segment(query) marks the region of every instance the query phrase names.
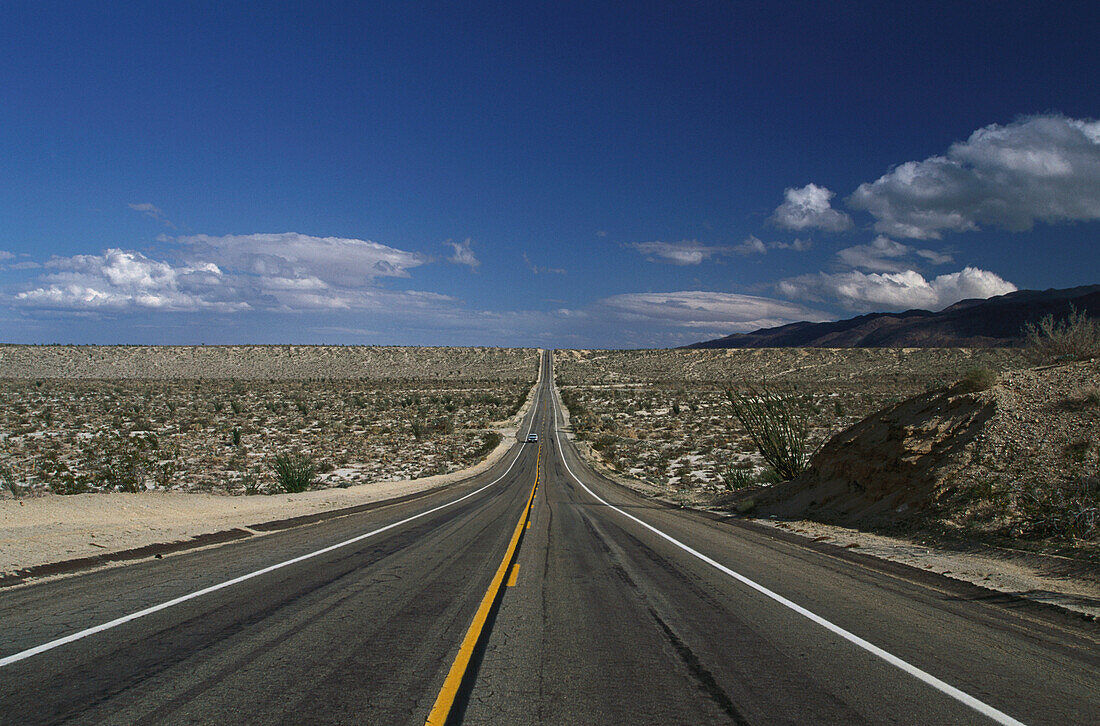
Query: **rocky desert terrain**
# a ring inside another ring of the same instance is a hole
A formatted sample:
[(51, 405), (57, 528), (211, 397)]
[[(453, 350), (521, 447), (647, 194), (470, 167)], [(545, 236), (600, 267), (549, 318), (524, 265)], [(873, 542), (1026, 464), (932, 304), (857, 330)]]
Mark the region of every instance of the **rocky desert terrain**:
[(342, 487), (360, 483), (413, 479), (450, 472), (469, 466), (494, 449), (502, 438), (492, 424), (509, 418), (520, 408), (537, 376), (538, 351), (477, 348), (368, 348), (303, 346), (96, 347), (92, 346), (0, 346), (0, 475), (4, 496), (146, 490), (268, 493), (279, 488), (270, 463), (280, 454), (308, 459), (316, 470), (315, 487)]
[(744, 486), (747, 478), (765, 484), (769, 474), (753, 442), (736, 422), (727, 392), (765, 384), (797, 396), (810, 417), (812, 447), (876, 411), (920, 393), (948, 386), (976, 367), (996, 372), (1023, 369), (1028, 363), (1019, 349), (783, 349), (595, 351), (560, 351), (556, 356), (556, 379), (576, 437), (601, 464), (664, 496), (687, 503), (706, 503), (734, 487)]

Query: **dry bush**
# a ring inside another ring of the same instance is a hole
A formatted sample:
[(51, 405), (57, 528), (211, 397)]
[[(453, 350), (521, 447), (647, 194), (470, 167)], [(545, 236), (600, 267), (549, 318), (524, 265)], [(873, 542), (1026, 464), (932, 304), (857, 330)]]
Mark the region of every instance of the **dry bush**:
[(1064, 318), (1057, 320), (1051, 315), (1044, 316), (1037, 324), (1027, 323), (1024, 327), (1028, 355), (1035, 363), (1050, 363), (1088, 360), (1100, 356), (1100, 320), (1090, 317), (1085, 311), (1079, 311), (1071, 304), (1069, 314)]
[(955, 386), (956, 390), (967, 393), (974, 393), (984, 391), (990, 389), (996, 381), (996, 374), (988, 368), (982, 367), (975, 367), (968, 370), (962, 379)]

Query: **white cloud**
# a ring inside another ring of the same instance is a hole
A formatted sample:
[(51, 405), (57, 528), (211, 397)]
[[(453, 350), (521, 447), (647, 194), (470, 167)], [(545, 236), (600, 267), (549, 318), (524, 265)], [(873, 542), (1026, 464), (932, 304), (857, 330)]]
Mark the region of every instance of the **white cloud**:
[(1031, 229), (1036, 221), (1053, 222), (1100, 220), (1100, 121), (1073, 119), (1054, 114), (1027, 117), (1003, 126), (994, 124), (975, 131), (967, 141), (953, 144), (945, 154), (902, 164), (871, 183), (862, 184), (847, 201), (852, 207), (866, 210), (876, 218), (875, 229), (885, 234), (916, 239), (940, 238), (943, 232), (974, 231), (985, 225), (1016, 231)]
[(734, 253), (745, 255), (760, 254), (765, 254), (769, 245), (752, 235), (751, 235), (740, 244), (733, 248)]
[(162, 223), (167, 227), (174, 228), (174, 224), (166, 218), (162, 210), (150, 203), (129, 203), (127, 206), (132, 210), (140, 212), (146, 216)]
[(950, 255), (931, 250), (914, 248), (880, 235), (867, 245), (857, 245), (839, 250), (837, 255), (841, 262), (850, 267), (876, 272), (900, 272), (913, 268), (912, 259), (917, 256), (933, 265), (945, 264), (954, 261)]
[(709, 246), (694, 240), (684, 240), (679, 242), (667, 242), (657, 241), (630, 243), (626, 245), (646, 255), (648, 260), (652, 262), (662, 262), (681, 266), (701, 264), (704, 260), (725, 253), (726, 249), (719, 246)]
[(562, 268), (546, 267), (535, 265), (529, 258), (525, 251), (522, 255), (523, 260), (530, 271), (534, 274), (544, 274), (542, 273), (564, 275), (566, 274), (566, 270)]
[(844, 307), (856, 311), (867, 311), (889, 309), (895, 310), (916, 308), (939, 310), (963, 299), (976, 298), (983, 299), (1015, 291), (1017, 287), (994, 273), (972, 267), (967, 267), (962, 270), (928, 279), (914, 270), (864, 273), (856, 270), (837, 274), (821, 273), (801, 276), (782, 281), (777, 286), (778, 292), (783, 296), (802, 301), (825, 303), (837, 302)]
[(781, 227), (792, 230), (801, 231), (811, 229), (819, 229), (824, 231), (837, 232), (849, 229), (852, 225), (852, 221), (848, 215), (831, 207), (831, 200), (834, 195), (829, 189), (811, 183), (801, 188), (787, 188), (784, 193), (785, 200), (773, 213), (771, 221)]
[(827, 320), (825, 314), (798, 304), (780, 300), (743, 294), (702, 291), (680, 291), (664, 293), (627, 293), (604, 298), (595, 303), (592, 313), (613, 318), (637, 326), (659, 326), (691, 330), (697, 337), (699, 328), (722, 334), (754, 330), (761, 327), (769, 327), (801, 320)]
[(133, 250), (109, 249), (102, 254), (52, 258), (45, 266), (52, 270), (13, 295), (12, 302), (23, 307), (62, 310), (121, 311), (147, 309), (178, 311), (212, 310), (223, 312), (254, 310), (289, 312), (337, 310), (368, 310), (397, 313), (455, 304), (454, 298), (429, 292), (391, 291), (379, 288), (375, 279), (385, 277), (408, 277), (408, 269), (429, 261), (426, 256), (363, 240), (313, 237), (294, 233), (212, 237), (205, 235), (175, 238), (163, 237), (160, 241), (171, 244), (175, 261), (153, 259)]
[(798, 251), (809, 249), (810, 244), (801, 240), (796, 240), (792, 243), (774, 242), (764, 242), (752, 234), (737, 245), (707, 245), (695, 240), (685, 240), (678, 242), (668, 242), (656, 241), (633, 243), (623, 245), (643, 253), (650, 262), (660, 262), (683, 266), (700, 264), (708, 259), (735, 255), (744, 256), (763, 254), (772, 249), (790, 249)]
[(477, 258), (471, 248), (472, 240), (468, 238), (461, 243), (450, 240), (445, 241), (444, 245), (450, 246), (453, 250), (453, 255), (448, 258), (448, 261), (454, 264), (464, 265), (475, 271), (480, 267), (481, 262)]
[(395, 248), (371, 241), (350, 238), (320, 237), (294, 233), (218, 236), (200, 235), (161, 239), (184, 246), (179, 255), (186, 259), (200, 259), (214, 262), (222, 266), (261, 276), (296, 278), (313, 276), (331, 285), (352, 287), (382, 277), (409, 277), (408, 270), (428, 262), (428, 256)]
[(225, 311), (248, 309), (247, 303), (231, 300), (216, 294), (223, 282), (221, 270), (212, 264), (174, 266), (169, 263), (150, 259), (137, 252), (109, 249), (101, 255), (81, 255), (65, 258), (53, 258), (45, 266), (55, 271), (41, 277), (35, 286), (14, 295), (15, 303), (29, 307), (52, 309), (122, 310), (139, 308), (172, 311), (214, 310)]
[(16, 256), (12, 253), (4, 250), (0, 250), (0, 261), (10, 259), (12, 259)]

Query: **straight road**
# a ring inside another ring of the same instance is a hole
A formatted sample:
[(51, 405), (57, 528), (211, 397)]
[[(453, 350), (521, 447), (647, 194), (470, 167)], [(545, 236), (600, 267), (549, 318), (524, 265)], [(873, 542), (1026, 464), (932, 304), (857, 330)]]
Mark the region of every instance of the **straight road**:
[[(563, 424), (547, 355), (538, 398), (527, 422), (543, 446), (520, 445), (490, 473), (421, 499), (201, 551), (0, 591), (0, 699), (0, 723), (425, 723), (497, 574), (506, 566), (510, 581), (489, 611), (461, 685), (449, 705), (450, 722), (513, 724), (536, 723), (1084, 723), (1100, 723), (1100, 636), (1096, 627), (942, 578), (738, 522), (666, 507), (630, 493), (591, 472), (560, 432)], [(17, 660), (33, 648), (228, 582), (234, 583)], [(539, 482), (526, 527), (523, 519), (538, 469)], [(513, 563), (506, 555), (517, 531), (522, 534)]]

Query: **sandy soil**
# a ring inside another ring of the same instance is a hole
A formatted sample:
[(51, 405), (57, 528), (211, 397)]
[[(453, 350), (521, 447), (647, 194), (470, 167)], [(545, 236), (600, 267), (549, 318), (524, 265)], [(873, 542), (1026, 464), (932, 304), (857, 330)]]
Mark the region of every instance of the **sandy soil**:
[(98, 493), (74, 495), (46, 495), (15, 500), (0, 500), (0, 573), (6, 574), (24, 568), (141, 547), (146, 545), (183, 541), (199, 535), (378, 501), (445, 486), (481, 473), (503, 458), (516, 440), (519, 425), (531, 406), (536, 385), (515, 417), (494, 426), (504, 438), (494, 451), (480, 463), (464, 470), (412, 480), (364, 484), (341, 489), (323, 489), (294, 494), (243, 496), (178, 492)]
[(807, 520), (787, 521), (754, 519), (759, 523), (778, 528), (820, 541), (824, 541), (865, 554), (927, 570), (993, 590), (1055, 605), (1100, 619), (1100, 572), (1088, 577), (1078, 562), (1061, 557), (987, 548), (981, 553), (947, 551), (904, 539), (884, 536)]

